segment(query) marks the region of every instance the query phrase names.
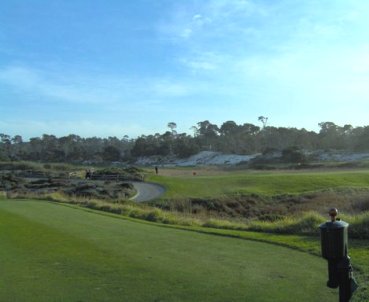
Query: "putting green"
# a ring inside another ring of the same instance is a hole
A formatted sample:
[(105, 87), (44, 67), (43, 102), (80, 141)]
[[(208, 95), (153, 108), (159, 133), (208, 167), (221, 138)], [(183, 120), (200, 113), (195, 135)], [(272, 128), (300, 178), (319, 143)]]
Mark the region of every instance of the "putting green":
[(337, 293), (325, 287), (326, 279), (326, 263), (323, 259), (304, 253), (273, 245), (238, 239), (204, 234), (126, 220), (119, 217), (43, 201), (0, 200), (0, 301), (162, 301), (337, 301)]

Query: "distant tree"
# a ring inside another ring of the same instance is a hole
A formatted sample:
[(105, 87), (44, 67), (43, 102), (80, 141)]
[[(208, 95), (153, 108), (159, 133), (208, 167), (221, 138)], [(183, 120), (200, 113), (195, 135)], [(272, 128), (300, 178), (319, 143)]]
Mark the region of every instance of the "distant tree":
[(260, 131), (260, 127), (254, 125), (250, 123), (244, 123), (244, 124), (240, 126), (240, 135), (239, 133), (240, 138), (239, 140), (238, 147), (239, 149), (237, 153), (244, 154), (251, 154), (256, 152), (260, 152), (259, 147), (260, 143), (258, 141), (258, 135)]
[(263, 124), (263, 128), (265, 128), (267, 124), (268, 118), (269, 117), (259, 116), (258, 118), (258, 122), (259, 121)]
[(233, 121), (227, 121), (222, 124), (219, 130), (219, 133), (222, 135), (235, 135), (238, 131), (240, 127)]
[(121, 156), (120, 152), (118, 148), (114, 146), (108, 146), (104, 148), (102, 155), (103, 160), (106, 161), (119, 161)]
[(178, 135), (174, 145), (173, 150), (176, 155), (181, 158), (185, 158), (195, 154), (199, 152), (199, 147), (194, 138), (189, 135), (185, 134), (187, 133), (183, 133)]
[(164, 140), (166, 144), (165, 149), (164, 146), (161, 146), (161, 148), (163, 148), (161, 153), (165, 152), (166, 148), (168, 148), (169, 152), (169, 154), (173, 154), (173, 148), (174, 140), (175, 140), (177, 136), (177, 132), (175, 129), (177, 128), (177, 124), (174, 122), (169, 122), (167, 125), (170, 130), (171, 130), (169, 137), (166, 137), (165, 139), (165, 133), (164, 136)]
[(26, 159), (29, 160), (41, 160), (42, 146), (42, 142), (40, 138), (38, 137), (31, 137), (29, 141), (29, 151), (28, 155)]
[(220, 136), (217, 140), (220, 142), (217, 144), (219, 148), (219, 151), (227, 153), (238, 153), (239, 149), (238, 147), (240, 144), (240, 139), (239, 135), (241, 127), (238, 125), (233, 121), (227, 121), (223, 123), (219, 129)]
[(307, 159), (305, 155), (301, 149), (296, 146), (293, 146), (282, 150), (282, 159), (284, 162), (293, 163), (302, 163), (306, 162)]
[(5, 145), (10, 145), (11, 143), (11, 136), (3, 133), (0, 133), (0, 135), (1, 143)]
[(141, 136), (136, 139), (133, 147), (131, 151), (131, 154), (136, 157), (138, 157), (146, 155), (146, 146), (147, 144), (145, 136)]
[(330, 122), (323, 122), (319, 123), (320, 128), (319, 137), (321, 148), (326, 149), (343, 149), (344, 147), (343, 137), (342, 135), (343, 131), (341, 131), (340, 127), (335, 124), (336, 123)]
[(241, 130), (244, 134), (251, 135), (255, 135), (260, 131), (260, 127), (254, 125), (249, 123), (246, 123), (241, 126)]
[(214, 145), (215, 145), (219, 134), (219, 129), (217, 125), (211, 123), (207, 120), (205, 120), (205, 121), (197, 123), (198, 127), (198, 137), (200, 144), (204, 148), (212, 150)]
[(14, 159), (20, 159), (25, 157), (24, 149), (25, 143), (24, 145), (22, 136), (18, 135), (15, 135), (11, 140), (10, 153), (10, 157)]
[[(86, 150), (86, 146), (83, 144), (87, 141), (76, 135), (72, 134), (68, 134), (70, 135), (62, 137), (59, 140), (60, 147), (64, 152), (65, 156), (65, 160), (70, 161), (78, 161), (86, 159), (86, 155), (89, 154), (91, 157), (87, 159), (93, 159), (92, 158), (92, 154), (87, 152)], [(101, 152), (102, 148), (102, 147), (97, 144), (93, 147), (94, 152)], [(101, 142), (101, 139), (97, 139), (97, 141)]]
[[(334, 149), (363, 152), (369, 151), (369, 126), (354, 127), (348, 124), (341, 126), (337, 125), (332, 122), (323, 122), (319, 124), (320, 132), (308, 131), (304, 129), (267, 126), (268, 117), (260, 116), (259, 121), (263, 123), (262, 128), (249, 123), (239, 125), (232, 121), (225, 121), (220, 128), (206, 120), (198, 123), (190, 129), (195, 132), (193, 136), (185, 133), (178, 134), (175, 130), (177, 125), (173, 122), (168, 123), (169, 130), (162, 134), (157, 133), (153, 135), (143, 135), (135, 139), (129, 139), (128, 135), (120, 139), (116, 137), (100, 138), (96, 137), (82, 138), (77, 135), (72, 134), (58, 138), (53, 135), (45, 134), (40, 137), (34, 137), (25, 142), (19, 134), (12, 137), (6, 134), (0, 134), (0, 160), (27, 160), (63, 162), (67, 161), (76, 162), (87, 160), (100, 161), (104, 160), (113, 161), (123, 159), (131, 159), (138, 156), (165, 155), (171, 154), (181, 157), (186, 157), (203, 150), (211, 150), (239, 154), (252, 154), (272, 149), (284, 151), (282, 160), (302, 162), (301, 150)], [(298, 150), (289, 146), (297, 146)]]
[(55, 161), (55, 153), (58, 153), (59, 149), (58, 143), (58, 139), (53, 135), (43, 134), (41, 140), (41, 153), (40, 155), (43, 161)]
[(12, 142), (15, 144), (19, 144), (23, 143), (23, 139), (22, 136), (18, 135), (16, 135), (12, 138)]
[(351, 141), (352, 139), (352, 146), (354, 151), (368, 151), (369, 149), (369, 126), (364, 126), (366, 127), (359, 127), (355, 128), (352, 132)]
[(177, 128), (177, 124), (174, 122), (169, 122), (167, 125), (168, 129), (169, 127), (171, 131), (174, 136), (176, 134), (176, 130), (175, 129)]
[(0, 157), (4, 160), (6, 160), (10, 158), (11, 156), (11, 138), (9, 135), (2, 133), (0, 133)]
[(199, 130), (196, 126), (192, 126), (191, 128), (190, 126), (190, 130), (193, 132), (193, 136), (195, 137), (199, 135)]

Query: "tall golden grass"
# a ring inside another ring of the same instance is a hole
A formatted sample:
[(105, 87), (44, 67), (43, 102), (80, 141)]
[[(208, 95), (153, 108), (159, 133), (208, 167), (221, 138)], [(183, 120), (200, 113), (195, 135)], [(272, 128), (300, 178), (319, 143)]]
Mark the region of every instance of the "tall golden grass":
[[(167, 211), (152, 207), (128, 201), (121, 201), (111, 202), (104, 200), (92, 199), (88, 199), (75, 196), (67, 196), (58, 192), (41, 195), (32, 193), (23, 194), (15, 193), (11, 194), (0, 191), (0, 197), (8, 198), (44, 199), (52, 201), (74, 204), (93, 209), (118, 214), (128, 217), (166, 224), (180, 225), (185, 226), (197, 226), (224, 229), (251, 231), (270, 233), (288, 234), (311, 235), (315, 236), (319, 234), (319, 225), (328, 219), (317, 212), (310, 211), (281, 218), (274, 221), (262, 221), (254, 219), (248, 220), (236, 220), (215, 218), (204, 215), (196, 215), (187, 213), (172, 211)], [(349, 229), (350, 238), (369, 239), (369, 211), (356, 215), (341, 215), (342, 219), (350, 224)]]

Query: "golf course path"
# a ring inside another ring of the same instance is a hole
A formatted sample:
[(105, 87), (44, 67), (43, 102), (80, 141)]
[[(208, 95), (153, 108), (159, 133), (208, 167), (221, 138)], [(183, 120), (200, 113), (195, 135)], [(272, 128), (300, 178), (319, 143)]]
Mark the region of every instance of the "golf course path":
[(143, 202), (151, 200), (159, 197), (165, 192), (165, 188), (159, 184), (143, 182), (131, 182), (134, 186), (137, 192), (137, 194), (130, 199), (137, 202)]

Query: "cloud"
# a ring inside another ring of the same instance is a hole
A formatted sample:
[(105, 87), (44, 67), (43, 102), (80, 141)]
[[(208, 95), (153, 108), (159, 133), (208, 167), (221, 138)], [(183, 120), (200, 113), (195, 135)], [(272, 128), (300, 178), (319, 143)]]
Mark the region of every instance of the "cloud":
[(48, 100), (75, 103), (89, 103), (96, 104), (116, 101), (119, 97), (115, 92), (104, 87), (104, 83), (93, 82), (88, 78), (81, 78), (57, 75), (43, 71), (38, 70), (25, 67), (15, 66), (9, 66), (0, 70), (0, 82), (8, 85), (18, 90), (21, 90), (29, 95), (41, 96)]
[(251, 56), (240, 59), (238, 66), (233, 65), (233, 78), (237, 78), (244, 82), (249, 88), (251, 83), (255, 91), (259, 90), (267, 99), (276, 100), (282, 104), (289, 100), (301, 105), (311, 104), (327, 109), (329, 104), (333, 108), (350, 106), (369, 109), (369, 71), (369, 52), (356, 48), (350, 48), (335, 50), (328, 48), (306, 52), (303, 47), (291, 52), (287, 52), (272, 56)]
[(205, 28), (213, 23), (212, 22), (211, 18), (207, 17), (195, 12), (189, 11), (185, 8), (177, 8), (172, 14), (167, 21), (163, 21), (158, 25), (158, 29), (161, 34), (175, 40), (188, 40), (194, 36), (198, 34)]
[(188, 42), (195, 38), (202, 39), (208, 36), (217, 36), (222, 37), (233, 32), (244, 33), (248, 34), (255, 33), (256, 29), (252, 26), (248, 26), (249, 20), (258, 16), (267, 17), (268, 13), (262, 4), (256, 4), (252, 1), (240, 0), (213, 0), (211, 1), (194, 1), (194, 5), (182, 6), (175, 6), (164, 21), (162, 19), (158, 26), (159, 33), (175, 41)]
[(191, 56), (189, 56), (179, 59), (180, 62), (195, 73), (203, 71), (214, 71), (220, 67), (224, 60), (225, 59), (221, 56), (215, 53), (209, 52), (205, 52), (203, 53), (196, 53)]
[(213, 20), (221, 20), (239, 18), (243, 18), (253, 16), (265, 16), (269, 15), (268, 7), (263, 4), (259, 2), (248, 0), (212, 0), (205, 5), (205, 9)]
[[(185, 19), (182, 25), (177, 26), (178, 33), (176, 34), (181, 38), (186, 39), (190, 39), (193, 35), (198, 33), (200, 31), (206, 26), (212, 23), (211, 19), (206, 17), (204, 17), (200, 14), (196, 14), (191, 17), (189, 17), (187, 21)], [(172, 27), (175, 28), (177, 27)]]
[(30, 100), (35, 98), (49, 102), (66, 102), (72, 104), (91, 104), (93, 105), (120, 104), (124, 103), (129, 104), (138, 100), (155, 99), (157, 103), (162, 99), (182, 97), (190, 94), (194, 91), (195, 87), (187, 84), (186, 80), (177, 80), (166, 77), (157, 77), (151, 76), (143, 77), (138, 79), (124, 75), (117, 75), (101, 74), (97, 75), (87, 74), (79, 74), (76, 72), (67, 71), (60, 69), (60, 73), (20, 66), (9, 66), (0, 70), (0, 82), (9, 86), (18, 91), (20, 91)]
[(158, 80), (154, 80), (150, 85), (150, 90), (152, 91), (153, 95), (160, 98), (160, 97), (167, 98), (178, 97), (182, 97), (187, 95), (191, 93), (191, 90), (185, 84), (171, 80), (164, 79), (160, 79)]
[(212, 21), (191, 36), (191, 41), (185, 44), (187, 49), (178, 61), (190, 71), (209, 83), (214, 90), (220, 91), (220, 82), (228, 90), (230, 95), (240, 98), (246, 94), (261, 99), (279, 99), (278, 103), (284, 103), (283, 98), (288, 97), (300, 103), (309, 102), (343, 105), (349, 101), (359, 105), (369, 101), (369, 89), (367, 84), (369, 80), (369, 47), (363, 39), (362, 30), (369, 25), (368, 19), (360, 11), (364, 3), (359, 1), (355, 4), (341, 3), (329, 8), (326, 4), (315, 5), (308, 3), (301, 3), (291, 9), (292, 1), (287, 1), (264, 3), (253, 1), (227, 1), (213, 0), (192, 10), (193, 19), (207, 18)]

